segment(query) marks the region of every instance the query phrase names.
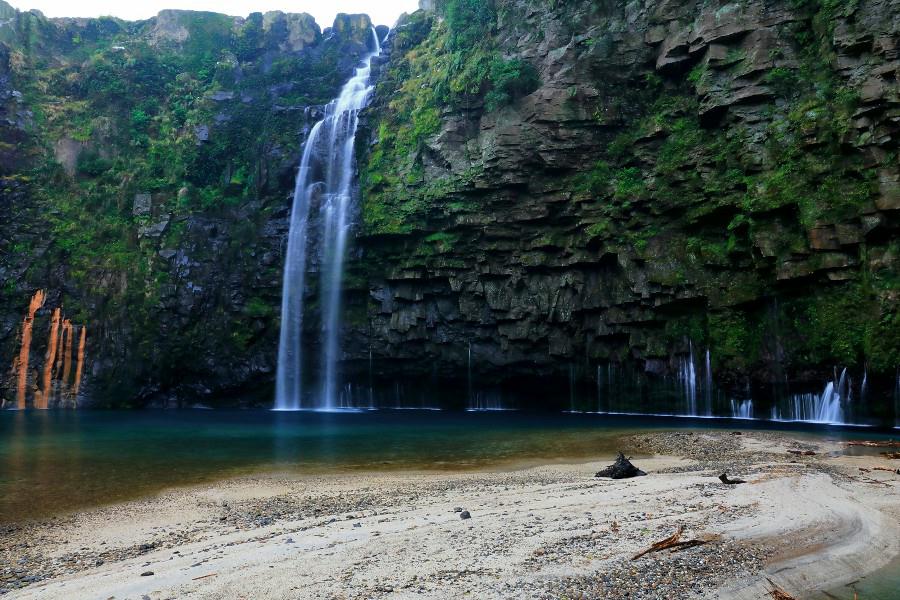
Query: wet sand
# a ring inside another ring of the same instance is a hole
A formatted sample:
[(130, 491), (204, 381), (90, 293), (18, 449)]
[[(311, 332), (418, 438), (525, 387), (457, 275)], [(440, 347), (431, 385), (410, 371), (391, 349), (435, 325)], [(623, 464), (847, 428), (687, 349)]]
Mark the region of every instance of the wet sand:
[[(645, 458), (634, 460), (648, 476), (616, 481), (595, 479), (592, 474), (610, 462), (608, 456), (587, 462), (538, 466), (507, 465), (490, 471), (376, 473), (303, 476), (268, 474), (173, 490), (152, 497), (42, 521), (5, 526), (0, 547), (0, 586), (9, 598), (361, 598), (768, 598), (769, 579), (798, 597), (839, 586), (890, 563), (900, 552), (900, 474), (858, 469), (900, 464), (875, 456), (840, 456), (841, 443), (806, 439), (786, 433), (677, 432), (632, 435), (621, 440), (624, 448)], [(681, 528), (684, 539), (697, 538), (708, 543), (678, 552), (658, 552), (632, 560), (633, 555)], [(749, 483), (727, 487), (716, 478), (724, 470)], [(789, 454), (788, 449), (814, 450), (814, 457)]]

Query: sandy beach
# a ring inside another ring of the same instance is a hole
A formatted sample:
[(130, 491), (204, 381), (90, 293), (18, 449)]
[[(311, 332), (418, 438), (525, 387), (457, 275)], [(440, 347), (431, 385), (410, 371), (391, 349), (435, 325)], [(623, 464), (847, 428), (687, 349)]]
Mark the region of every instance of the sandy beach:
[[(784, 433), (679, 432), (632, 435), (622, 439), (622, 447), (648, 475), (626, 480), (596, 479), (593, 474), (612, 460), (608, 455), (586, 463), (537, 466), (507, 465), (479, 472), (414, 472), (305, 476), (290, 474), (238, 478), (192, 488), (176, 489), (149, 498), (40, 521), (4, 526), (1, 545), (0, 590), (6, 597), (35, 599), (300, 598), (344, 599), (359, 598), (765, 598), (773, 583), (799, 598), (852, 581), (887, 564), (900, 553), (900, 475), (872, 467), (898, 468), (898, 463), (879, 456), (847, 456), (843, 444)], [(698, 539), (707, 543), (677, 551), (654, 552), (632, 561), (632, 556), (681, 529), (683, 540)], [(748, 483), (725, 486), (717, 477), (723, 471)], [(793, 455), (789, 450), (814, 451), (814, 455)]]

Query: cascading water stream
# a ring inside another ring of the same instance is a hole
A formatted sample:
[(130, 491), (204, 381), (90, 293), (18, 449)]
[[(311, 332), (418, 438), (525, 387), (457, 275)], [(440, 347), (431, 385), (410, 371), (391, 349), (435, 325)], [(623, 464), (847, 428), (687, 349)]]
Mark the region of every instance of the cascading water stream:
[(686, 403), (686, 415), (697, 416), (697, 377), (694, 359), (694, 355), (692, 342), (689, 342), (689, 352), (687, 357), (679, 359), (678, 379), (682, 387), (684, 396)]
[[(377, 34), (373, 28), (374, 51), (365, 57), (363, 64), (345, 85), (336, 99), (326, 106), (324, 118), (313, 127), (305, 144), (295, 186), (283, 285), (282, 316), (276, 389), (276, 410), (297, 410), (304, 407), (302, 334), (307, 273), (310, 269), (309, 260), (310, 242), (318, 242), (321, 256), (322, 354), (322, 373), (319, 394), (308, 408), (334, 410), (341, 404), (337, 398), (339, 382), (337, 369), (340, 356), (339, 338), (342, 303), (341, 292), (353, 197), (354, 145), (359, 113), (368, 103), (373, 90), (370, 80), (372, 60), (382, 52)], [(320, 230), (312, 231), (309, 223), (314, 213)]]
[(847, 378), (847, 369), (843, 369), (840, 377), (835, 376), (835, 381), (828, 382), (822, 394), (820, 395), (809, 393), (792, 395), (785, 410), (773, 406), (771, 416), (772, 420), (813, 422), (819, 423), (842, 424), (846, 423), (845, 410), (850, 401), (850, 388)]

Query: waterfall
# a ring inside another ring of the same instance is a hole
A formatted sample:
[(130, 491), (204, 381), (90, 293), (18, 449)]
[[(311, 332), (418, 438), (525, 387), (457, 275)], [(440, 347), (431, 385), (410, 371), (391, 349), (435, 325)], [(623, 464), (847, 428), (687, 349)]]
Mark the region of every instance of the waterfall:
[(689, 352), (688, 357), (679, 359), (678, 379), (681, 384), (684, 396), (687, 403), (687, 414), (693, 416), (697, 416), (697, 379), (692, 342), (689, 342)]
[[(276, 410), (296, 410), (304, 407), (302, 333), (306, 287), (306, 274), (310, 269), (308, 257), (310, 242), (318, 243), (321, 258), (320, 283), (322, 314), (322, 373), (318, 398), (312, 403), (312, 408), (334, 410), (340, 405), (337, 397), (338, 377), (337, 368), (340, 355), (341, 291), (353, 196), (354, 145), (359, 113), (367, 104), (373, 91), (370, 79), (372, 61), (381, 51), (377, 34), (373, 27), (374, 48), (344, 87), (337, 98), (326, 106), (324, 118), (314, 125), (304, 146), (295, 185), (284, 274), (281, 329), (276, 387)], [(316, 217), (317, 231), (312, 231), (310, 225), (311, 215)]]
[(466, 410), (470, 412), (480, 412), (501, 411), (508, 410), (500, 393), (495, 391), (477, 391), (474, 394)]
[(864, 403), (866, 399), (867, 395), (868, 387), (868, 380), (867, 371), (868, 367), (867, 363), (864, 367), (864, 372), (863, 379), (861, 384), (860, 393), (860, 401)]
[(712, 399), (713, 391), (713, 381), (711, 367), (711, 359), (710, 350), (707, 348), (705, 356), (705, 370), (704, 391), (706, 403), (706, 415), (710, 417), (713, 413)]
[(753, 403), (750, 399), (741, 401), (737, 401), (733, 399), (731, 401), (731, 417), (737, 419), (751, 419), (753, 411)]
[(847, 381), (847, 371), (845, 368), (835, 381), (828, 382), (822, 394), (818, 395), (812, 393), (796, 394), (790, 397), (785, 411), (781, 411), (778, 407), (772, 407), (772, 419), (786, 421), (800, 421), (820, 423), (841, 424), (845, 423), (844, 405), (849, 402), (849, 387)]

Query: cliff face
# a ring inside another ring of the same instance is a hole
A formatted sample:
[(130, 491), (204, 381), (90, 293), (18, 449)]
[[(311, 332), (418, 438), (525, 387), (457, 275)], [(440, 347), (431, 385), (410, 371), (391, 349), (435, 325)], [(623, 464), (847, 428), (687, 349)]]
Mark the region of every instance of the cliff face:
[(296, 167), (304, 134), (371, 44), (371, 24), (366, 16), (342, 16), (323, 33), (310, 16), (278, 13), (254, 14), (245, 19), (209, 13), (166, 11), (150, 21), (130, 23), (112, 19), (48, 19), (36, 12), (16, 12), (0, 1), (0, 330), (3, 400), (13, 403), (19, 377), (7, 367), (18, 356), (29, 299), (38, 290), (46, 290), (46, 299), (35, 317), (27, 378), (28, 405), (42, 384), (36, 374), (48, 359), (52, 316), (58, 307), (77, 327), (87, 324), (85, 374), (80, 403), (135, 405), (269, 400), (277, 347), (283, 241), (286, 235)]
[[(559, 399), (561, 386), (591, 381), (598, 365), (614, 364), (655, 376), (671, 373), (692, 347), (698, 356), (708, 349), (716, 378), (736, 396), (779, 381), (819, 386), (837, 366), (848, 366), (857, 382), (866, 364), (871, 389), (889, 393), (900, 357), (898, 209), (898, 0), (611, 1), (447, 0), (409, 17), (391, 34), (359, 142), (360, 222), (348, 266), (343, 372), (354, 381), (389, 388), (411, 383), (461, 399), (467, 386), (500, 385), (548, 405)], [(88, 326), (81, 399), (103, 404), (270, 402), (274, 379), (284, 246), (296, 165), (304, 133), (346, 79), (371, 40), (368, 17), (344, 16), (323, 33), (307, 15), (255, 14), (245, 19), (169, 10), (148, 21), (52, 19), (13, 10), (0, 1), (0, 359), (19, 357), (23, 320), (36, 290), (48, 291), (32, 325), (31, 369), (42, 367), (56, 308), (77, 328)], [(309, 347), (319, 343), (313, 314), (305, 334)], [(0, 387), (12, 403), (17, 372)]]
[[(572, 376), (592, 381), (597, 364), (625, 363), (654, 374), (672, 373), (679, 355), (709, 348), (715, 377), (739, 394), (771, 382), (822, 382), (837, 364), (868, 373), (890, 390), (900, 356), (898, 208), (898, 2), (894, 0), (819, 0), (588, 2), (498, 1), (495, 5), (449, 1), (435, 13), (418, 12), (392, 34), (390, 56), (368, 117), (369, 137), (361, 152), (363, 218), (360, 259), (354, 262), (348, 368), (365, 365), (371, 350), (377, 377), (464, 378), (470, 359), (480, 381), (511, 381), (527, 392), (542, 393)], [(460, 11), (469, 10), (463, 21), (480, 31), (470, 40), (460, 40)], [(482, 26), (472, 6), (487, 7)]]

